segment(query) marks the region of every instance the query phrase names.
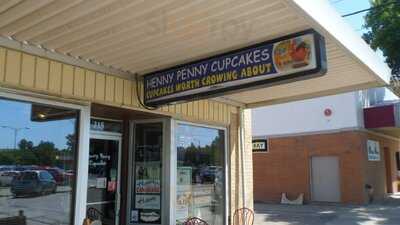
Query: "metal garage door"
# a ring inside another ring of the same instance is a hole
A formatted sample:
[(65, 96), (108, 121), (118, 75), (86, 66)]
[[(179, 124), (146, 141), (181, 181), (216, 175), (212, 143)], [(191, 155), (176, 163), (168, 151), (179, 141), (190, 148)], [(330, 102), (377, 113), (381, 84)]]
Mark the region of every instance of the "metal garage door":
[(340, 202), (340, 184), (339, 165), (339, 161), (338, 157), (330, 156), (325, 156), (321, 157), (311, 157), (311, 185), (312, 201), (327, 202)]

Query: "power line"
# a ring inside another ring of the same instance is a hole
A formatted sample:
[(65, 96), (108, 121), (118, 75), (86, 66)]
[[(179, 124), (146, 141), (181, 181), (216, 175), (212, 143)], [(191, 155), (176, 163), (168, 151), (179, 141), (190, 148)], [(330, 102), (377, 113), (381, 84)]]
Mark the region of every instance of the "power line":
[(347, 14), (341, 16), (344, 17), (346, 17), (355, 15), (360, 13), (369, 11), (378, 7), (372, 7), (370, 8), (361, 10)]
[(352, 16), (354, 15), (365, 12), (375, 9), (378, 9), (392, 4), (396, 4), (400, 3), (400, 1), (393, 1), (395, 2), (391, 2), (384, 4), (383, 4), (376, 6), (361, 10), (350, 13), (343, 15), (341, 16), (344, 17)]
[(331, 1), (331, 4), (336, 4), (341, 2), (345, 0), (337, 0), (335, 1)]

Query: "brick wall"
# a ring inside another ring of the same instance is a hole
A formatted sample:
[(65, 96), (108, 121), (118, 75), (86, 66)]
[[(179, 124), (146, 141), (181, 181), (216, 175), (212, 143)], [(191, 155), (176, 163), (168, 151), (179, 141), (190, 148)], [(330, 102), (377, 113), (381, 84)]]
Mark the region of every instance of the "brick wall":
[(364, 188), (364, 142), (365, 136), (360, 132), (349, 131), (336, 133), (289, 137), (277, 138), (272, 138), (269, 145), (270, 149), (269, 153), (253, 153), (254, 181), (254, 197), (255, 201), (280, 202), (281, 193), (287, 193), (290, 199), (295, 197), (301, 193), (305, 193), (305, 200), (309, 201), (311, 196), (310, 189), (310, 158), (313, 156), (339, 156), (340, 166), (340, 178), (341, 200), (344, 203), (354, 203), (358, 204), (365, 203)]
[[(379, 142), (380, 150), (380, 161), (368, 161), (367, 156), (366, 149), (364, 158), (365, 162), (365, 171), (366, 183), (371, 184), (374, 189), (374, 199), (382, 199), (388, 191), (391, 192), (398, 192), (397, 181), (397, 170), (395, 158), (395, 153), (399, 148), (399, 141), (382, 136), (371, 133), (364, 133), (365, 140), (369, 139)], [(386, 175), (387, 171), (389, 176), (388, 178)], [(364, 148), (367, 148), (366, 143)]]

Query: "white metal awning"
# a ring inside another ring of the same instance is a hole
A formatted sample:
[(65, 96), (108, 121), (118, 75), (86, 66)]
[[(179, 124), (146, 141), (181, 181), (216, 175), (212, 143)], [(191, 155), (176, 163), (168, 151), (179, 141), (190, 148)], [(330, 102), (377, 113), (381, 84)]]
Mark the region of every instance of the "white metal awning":
[(390, 71), (361, 39), (343, 20), (325, 0), (306, 1), (302, 0), (189, 0), (168, 0), (158, 1), (136, 0), (4, 0), (0, 2), (0, 33), (3, 37), (0, 41), (0, 45), (13, 46), (10, 42), (21, 42), (20, 48), (32, 51), (32, 45), (46, 50), (45, 57), (59, 54), (74, 58), (74, 62), (117, 73), (122, 76), (132, 76), (149, 72), (192, 61), (306, 29), (313, 28), (325, 36), (328, 60), (328, 74), (322, 77), (224, 96), (225, 100), (234, 102), (250, 107), (332, 94), (358, 89), (387, 85), (389, 79)]

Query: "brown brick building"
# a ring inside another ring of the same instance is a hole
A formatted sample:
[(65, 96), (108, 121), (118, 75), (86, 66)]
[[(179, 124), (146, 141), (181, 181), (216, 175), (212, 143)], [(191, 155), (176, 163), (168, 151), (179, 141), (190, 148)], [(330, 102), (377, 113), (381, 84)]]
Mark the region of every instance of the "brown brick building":
[[(373, 115), (368, 111), (383, 107), (373, 107), (364, 111), (365, 128), (353, 128), (327, 131), (305, 134), (282, 135), (278, 137), (267, 137), (268, 145), (268, 152), (253, 152), (254, 182), (254, 200), (262, 202), (280, 202), (282, 193), (286, 193), (289, 199), (293, 199), (303, 193), (306, 202), (315, 201), (322, 201), (361, 204), (367, 203), (371, 197), (367, 194), (372, 192), (373, 200), (383, 199), (386, 194), (399, 191), (398, 184), (398, 172), (399, 168), (398, 153), (400, 142), (396, 135), (396, 124), (375, 124), (371, 127), (372, 120), (379, 120), (383, 112), (378, 112)], [(375, 152), (375, 158), (369, 157), (368, 150), (369, 143), (378, 143), (379, 150)], [(340, 104), (332, 106), (337, 117), (341, 117)], [(328, 122), (332, 123), (336, 118), (330, 118)], [(281, 126), (285, 126), (285, 122), (281, 121)], [(303, 120), (308, 120), (306, 115)]]
[[(374, 197), (377, 199), (383, 198), (386, 193), (398, 190), (396, 184), (397, 182), (395, 154), (395, 150), (399, 148), (399, 142), (389, 138), (381, 136), (365, 131), (348, 131), (344, 132), (276, 138), (269, 139), (269, 153), (253, 153), (254, 181), (254, 197), (255, 201), (266, 201), (279, 202), (281, 198), (281, 193), (287, 193), (289, 198), (293, 198), (304, 192), (305, 201), (312, 201), (311, 178), (311, 157), (330, 156), (337, 157), (339, 161), (340, 187), (340, 202), (362, 204), (368, 201), (367, 191), (364, 185), (369, 184), (374, 188)], [(367, 156), (367, 139), (379, 141), (381, 150), (381, 161), (368, 161)]]

